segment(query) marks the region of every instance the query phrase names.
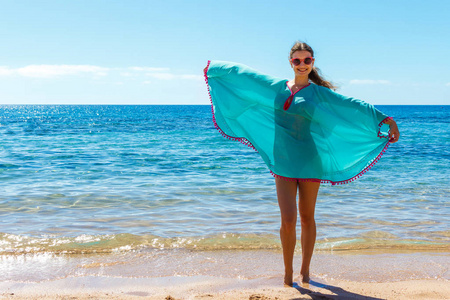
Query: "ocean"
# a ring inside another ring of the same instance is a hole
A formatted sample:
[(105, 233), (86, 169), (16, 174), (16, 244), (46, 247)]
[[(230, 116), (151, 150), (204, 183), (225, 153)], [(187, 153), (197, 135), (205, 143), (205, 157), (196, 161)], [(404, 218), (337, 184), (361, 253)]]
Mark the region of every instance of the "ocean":
[[(188, 106), (150, 105), (146, 106), (108, 105), (104, 106), (60, 105), (2, 105), (0, 112), (0, 257), (27, 255), (102, 254), (174, 249), (191, 251), (242, 250), (281, 250), (281, 245), (278, 234), (280, 222), (274, 179), (256, 151), (239, 143), (223, 138), (213, 125), (210, 105)], [(317, 235), (316, 251), (326, 253), (344, 250), (392, 249), (422, 251), (448, 251), (450, 238), (449, 223), (450, 167), (450, 106), (376, 106), (397, 121), (401, 134), (400, 141), (390, 146), (377, 164), (357, 181), (343, 185), (321, 184), (316, 209)]]

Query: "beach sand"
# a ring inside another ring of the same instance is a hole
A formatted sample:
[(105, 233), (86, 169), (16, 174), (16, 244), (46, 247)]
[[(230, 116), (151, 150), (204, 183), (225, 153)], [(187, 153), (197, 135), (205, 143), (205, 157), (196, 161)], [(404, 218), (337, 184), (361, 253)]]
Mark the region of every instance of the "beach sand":
[[(296, 285), (292, 287), (279, 287), (279, 278), (268, 280), (237, 280), (212, 277), (175, 277), (156, 279), (132, 279), (92, 277), (72, 278), (43, 283), (23, 284), (10, 285), (7, 292), (1, 294), (1, 299), (172, 299), (250, 299), (254, 300), (273, 299), (449, 299), (450, 293), (450, 285), (448, 281), (436, 280), (415, 280), (394, 282), (376, 283), (353, 282), (349, 281), (313, 282), (306, 285)], [(6, 287), (2, 286), (2, 291)]]
[[(35, 255), (24, 258), (3, 258), (0, 262), (1, 269), (9, 274), (0, 283), (0, 299), (250, 299), (254, 300), (271, 299), (450, 299), (449, 256), (447, 252), (440, 252), (376, 251), (356, 251), (333, 253), (315, 253), (312, 264), (312, 280), (310, 284), (300, 284), (297, 277), (294, 287), (283, 287), (281, 255), (278, 251), (252, 250), (204, 251), (190, 251), (179, 249), (171, 250), (101, 255), (80, 255), (64, 257), (65, 263), (61, 263), (61, 255), (43, 258)], [(299, 268), (299, 255), (296, 255), (295, 266)]]

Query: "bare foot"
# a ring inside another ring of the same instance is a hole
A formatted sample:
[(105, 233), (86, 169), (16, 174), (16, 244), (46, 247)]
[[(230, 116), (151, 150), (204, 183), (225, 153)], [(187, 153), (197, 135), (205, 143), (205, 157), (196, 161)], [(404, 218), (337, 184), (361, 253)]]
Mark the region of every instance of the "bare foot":
[(309, 272), (304, 274), (300, 274), (300, 279), (302, 283), (308, 283), (310, 282), (310, 278), (309, 273)]
[(293, 285), (293, 277), (292, 272), (290, 273), (286, 273), (284, 279), (284, 285), (287, 286), (292, 287)]

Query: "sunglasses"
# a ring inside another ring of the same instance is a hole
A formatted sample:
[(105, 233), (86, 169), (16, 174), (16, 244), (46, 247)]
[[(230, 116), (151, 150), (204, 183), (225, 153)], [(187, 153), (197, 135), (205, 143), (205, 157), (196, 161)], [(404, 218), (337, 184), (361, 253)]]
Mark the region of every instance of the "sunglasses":
[(307, 57), (303, 59), (295, 58), (291, 59), (292, 64), (295, 66), (297, 66), (301, 64), (301, 62), (304, 62), (305, 65), (310, 65), (314, 60), (314, 58), (312, 57)]

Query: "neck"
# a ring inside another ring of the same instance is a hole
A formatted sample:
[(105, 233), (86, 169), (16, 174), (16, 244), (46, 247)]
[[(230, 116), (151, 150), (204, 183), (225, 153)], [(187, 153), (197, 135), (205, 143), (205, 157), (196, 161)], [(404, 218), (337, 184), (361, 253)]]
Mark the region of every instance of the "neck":
[(305, 86), (309, 84), (309, 80), (308, 76), (296, 76), (294, 80), (294, 85), (299, 86)]

